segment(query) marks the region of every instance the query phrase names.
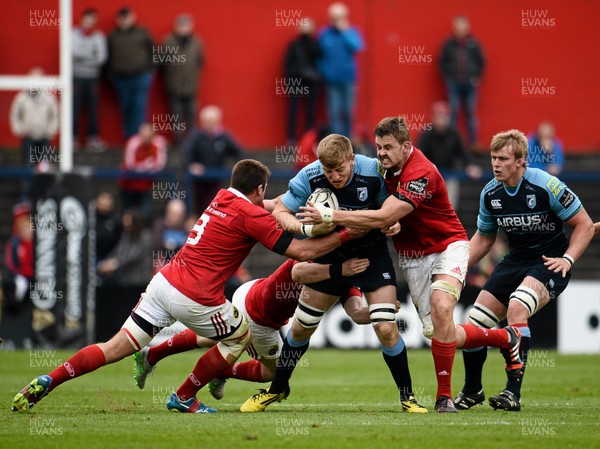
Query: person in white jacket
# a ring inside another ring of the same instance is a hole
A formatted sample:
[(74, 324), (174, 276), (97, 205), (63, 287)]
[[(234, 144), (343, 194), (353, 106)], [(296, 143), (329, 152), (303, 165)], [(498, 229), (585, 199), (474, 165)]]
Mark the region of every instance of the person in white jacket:
[[(48, 89), (44, 88), (42, 84), (34, 81), (29, 88), (18, 93), (13, 100), (10, 110), (10, 124), (12, 133), (22, 139), (21, 148), (21, 165), (34, 167), (40, 164), (58, 164), (58, 150), (50, 146), (50, 142), (57, 133), (59, 125), (59, 108), (56, 96)], [(29, 74), (34, 77), (41, 76), (44, 71), (40, 68), (33, 68)]]
[(74, 141), (77, 146), (80, 142), (78, 131), (80, 119), (84, 111), (87, 115), (87, 131), (81, 135), (82, 139), (86, 141), (86, 147), (93, 151), (101, 151), (105, 148), (99, 137), (98, 108), (100, 71), (108, 56), (106, 37), (102, 31), (96, 29), (97, 19), (97, 11), (92, 8), (87, 8), (82, 12), (79, 25), (73, 29), (72, 36), (73, 70), (73, 125)]

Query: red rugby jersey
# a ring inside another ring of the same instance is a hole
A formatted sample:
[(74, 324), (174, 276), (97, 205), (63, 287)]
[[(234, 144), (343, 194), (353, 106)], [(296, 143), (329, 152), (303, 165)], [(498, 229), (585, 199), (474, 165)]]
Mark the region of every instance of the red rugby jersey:
[(238, 191), (230, 188), (220, 190), (192, 229), (186, 243), (170, 262), (159, 271), (179, 291), (194, 301), (207, 306), (215, 306), (225, 303), (224, 288), (225, 282), (234, 274), (255, 244), (259, 242), (269, 249), (280, 254), (284, 254), (292, 239), (291, 234), (285, 233), (272, 216), (263, 208), (252, 203)]
[(419, 257), (444, 251), (450, 243), (468, 239), (466, 232), (454, 210), (449, 200), (445, 183), (441, 175), (433, 163), (427, 159), (421, 151), (414, 147), (402, 169), (397, 173), (386, 172), (385, 177), (386, 186), (389, 193), (410, 204), (415, 208), (412, 212), (400, 220), (401, 226), (401, 231), (393, 237), (394, 245), (400, 255), (408, 257)]

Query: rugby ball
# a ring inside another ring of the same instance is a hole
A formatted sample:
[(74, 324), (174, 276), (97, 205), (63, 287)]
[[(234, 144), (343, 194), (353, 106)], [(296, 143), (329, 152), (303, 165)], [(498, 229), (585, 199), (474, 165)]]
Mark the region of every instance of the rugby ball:
[(307, 202), (319, 203), (324, 205), (332, 209), (337, 210), (339, 209), (339, 204), (337, 198), (335, 194), (331, 189), (327, 188), (316, 188), (313, 192), (309, 197)]

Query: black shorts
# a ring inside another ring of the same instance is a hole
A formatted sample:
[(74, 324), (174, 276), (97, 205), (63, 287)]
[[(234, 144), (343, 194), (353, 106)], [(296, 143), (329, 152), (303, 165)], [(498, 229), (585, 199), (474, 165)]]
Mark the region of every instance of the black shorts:
[(542, 259), (530, 261), (516, 261), (507, 256), (503, 261), (498, 264), (483, 287), (483, 289), (489, 292), (497, 298), (503, 305), (508, 306), (510, 296), (522, 283), (525, 277), (530, 276), (538, 280), (548, 289), (551, 299), (556, 299), (560, 293), (564, 291), (567, 286), (571, 276), (569, 271), (564, 279), (561, 273), (555, 273), (547, 268)]
[(339, 296), (347, 293), (348, 289), (354, 286), (358, 287), (365, 293), (371, 292), (376, 290), (383, 286), (390, 285), (396, 286), (396, 281), (394, 265), (390, 256), (387, 244), (387, 239), (384, 237), (374, 242), (367, 247), (357, 248), (348, 248), (343, 246), (320, 258), (313, 261), (324, 264), (340, 264), (352, 258), (368, 258), (370, 262), (369, 267), (363, 273), (350, 277), (343, 277), (337, 280), (327, 280), (311, 284), (307, 284), (307, 286), (319, 292)]

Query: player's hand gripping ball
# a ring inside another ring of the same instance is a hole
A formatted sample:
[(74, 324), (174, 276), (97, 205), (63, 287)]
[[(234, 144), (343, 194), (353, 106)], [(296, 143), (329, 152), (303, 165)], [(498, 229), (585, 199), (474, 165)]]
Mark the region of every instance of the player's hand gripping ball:
[(318, 210), (322, 219), (322, 223), (316, 225), (304, 224), (302, 226), (302, 234), (309, 236), (323, 235), (332, 231), (336, 227), (330, 224), (333, 218), (333, 211), (339, 209), (339, 204), (336, 195), (331, 189), (325, 188), (318, 188), (308, 197), (307, 204), (312, 203)]

